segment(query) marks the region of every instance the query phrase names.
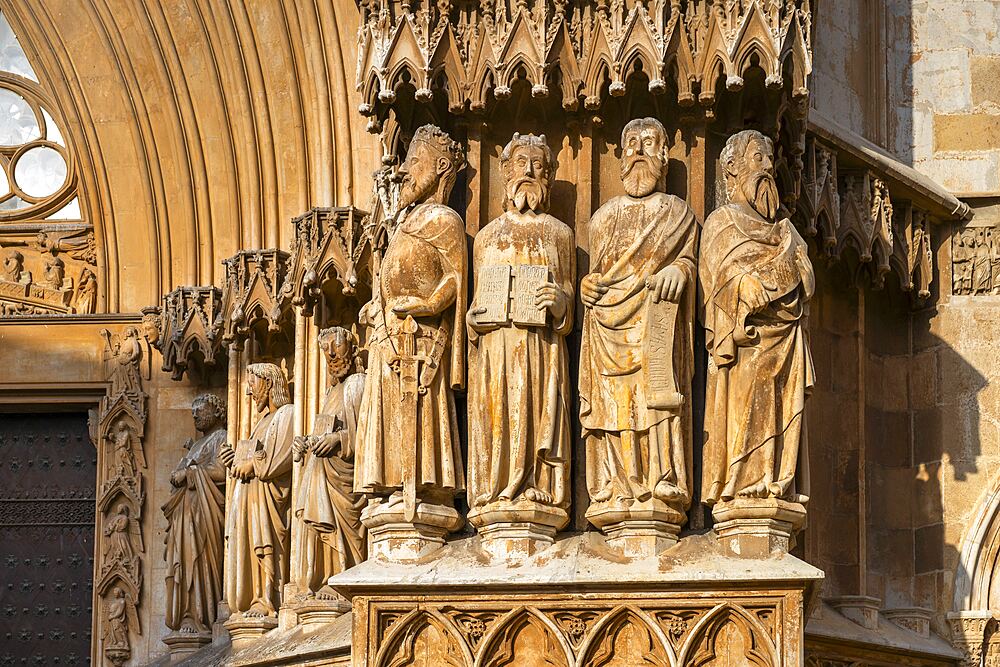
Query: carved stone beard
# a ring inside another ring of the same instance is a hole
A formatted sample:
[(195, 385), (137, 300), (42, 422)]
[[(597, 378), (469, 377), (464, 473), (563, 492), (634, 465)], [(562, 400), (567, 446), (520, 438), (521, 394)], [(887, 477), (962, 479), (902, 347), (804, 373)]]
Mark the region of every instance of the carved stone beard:
[(327, 362), (328, 370), (328, 374), (331, 386), (338, 384), (344, 380), (350, 373), (352, 363), (349, 358), (339, 355), (333, 355), (328, 357)]
[(655, 191), (663, 172), (663, 160), (659, 157), (647, 155), (637, 155), (629, 157), (623, 157), (621, 165), (621, 176), (626, 193), (633, 197), (644, 197)]
[[(433, 169), (424, 166), (415, 170), (406, 172), (400, 188), (399, 199), (399, 209), (404, 210), (417, 203), (425, 201), (433, 194), (438, 182), (438, 177)], [(429, 148), (424, 148), (429, 152), (434, 152)]]
[(775, 219), (779, 202), (779, 195), (774, 177), (765, 170), (756, 174), (750, 174), (743, 179), (741, 185), (742, 195), (755, 211), (765, 219), (771, 221)]
[(548, 197), (548, 187), (542, 180), (528, 177), (524, 177), (508, 183), (506, 187), (508, 200), (516, 211), (523, 213), (529, 210), (535, 212), (541, 212), (547, 207)]
[(206, 415), (195, 415), (194, 422), (195, 428), (200, 432), (207, 433), (217, 424), (217, 418), (213, 410)]

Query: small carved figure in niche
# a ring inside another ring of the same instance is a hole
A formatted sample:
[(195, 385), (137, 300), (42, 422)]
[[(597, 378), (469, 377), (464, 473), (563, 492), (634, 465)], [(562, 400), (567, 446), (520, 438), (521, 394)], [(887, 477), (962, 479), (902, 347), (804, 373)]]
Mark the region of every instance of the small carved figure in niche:
[(172, 494), (162, 508), (168, 523), (165, 539), (166, 583), (166, 625), (173, 630), (185, 633), (208, 633), (216, 619), (217, 606), (222, 597), (223, 541), (226, 469), (218, 459), (219, 449), (226, 444), (226, 406), (223, 400), (212, 394), (203, 394), (192, 402), (192, 418), (200, 437), (185, 444), (186, 452), (171, 475)]
[(364, 320), (371, 323), (367, 378), (358, 427), (355, 490), (372, 496), (369, 510), (391, 510), (401, 503), (406, 522), (415, 521), (418, 502), (448, 509), (447, 532), (461, 526), (457, 513), (452, 510), (454, 495), (465, 489), (453, 391), (464, 386), (464, 373), (467, 252), (463, 220), (446, 203), (464, 159), (461, 147), (436, 126), (424, 125), (416, 131), (399, 172), (402, 177), (398, 218), (375, 281), (373, 299), (365, 308)]
[(96, 275), (88, 268), (84, 268), (81, 273), (76, 295), (74, 307), (77, 314), (90, 314), (95, 311), (97, 292), (97, 282)]
[(44, 266), (44, 285), (55, 290), (62, 290), (66, 281), (65, 276), (65, 264), (62, 259), (53, 254), (46, 258)]
[(599, 527), (622, 520), (621, 511), (645, 511), (678, 528), (690, 503), (691, 412), (690, 385), (693, 372), (693, 333), (698, 225), (692, 210), (682, 199), (662, 192), (667, 166), (667, 134), (661, 123), (652, 117), (629, 121), (622, 133), (621, 172), (626, 194), (606, 202), (593, 216), (589, 225), (591, 272), (581, 282), (581, 298), (585, 306), (580, 367), (580, 413), (587, 450), (587, 481), (592, 504), (587, 517)]
[(364, 496), (354, 492), (354, 452), (359, 411), (365, 383), (365, 373), (356, 372), (358, 355), (353, 333), (343, 328), (335, 327), (319, 331), (318, 344), (326, 359), (327, 375), (327, 388), (322, 407), (316, 417), (311, 435), (297, 437), (294, 444), (295, 458), (304, 462), (294, 513), (307, 527), (302, 536), (301, 570), (298, 577), (300, 588), (314, 594), (319, 599), (331, 600), (339, 597), (326, 583), (329, 578), (363, 561), (366, 557), (366, 529), (359, 518), (366, 502)]
[(121, 503), (116, 507), (115, 514), (107, 523), (104, 530), (106, 541), (105, 555), (103, 564), (106, 570), (119, 563), (129, 572), (138, 567), (139, 556), (144, 550), (140, 528), (138, 520), (130, 515), (129, 507), (125, 503)]
[(135, 600), (120, 586), (113, 587), (110, 599), (105, 601), (104, 608), (105, 617), (102, 626), (103, 649), (107, 658), (115, 665), (121, 665), (130, 658), (130, 633), (141, 635), (141, 629), (136, 611)]
[(141, 385), (140, 364), (142, 357), (142, 348), (139, 338), (139, 330), (133, 326), (125, 327), (122, 337), (114, 336), (106, 329), (102, 331), (107, 347), (105, 358), (108, 363), (108, 370), (107, 375), (111, 384), (108, 397), (113, 399), (124, 393), (130, 396), (137, 396), (141, 394)]
[(992, 230), (987, 228), (981, 228), (976, 231), (976, 239), (974, 247), (973, 265), (973, 294), (989, 294), (992, 288), (993, 277), (992, 272), (991, 250), (992, 242)]
[(136, 477), (138, 471), (136, 454), (142, 456), (141, 448), (139, 441), (132, 428), (122, 419), (117, 424), (112, 434), (112, 440), (114, 448), (114, 468), (116, 476), (130, 478)]
[(23, 284), (30, 284), (32, 281), (31, 273), (24, 270), (24, 257), (22, 253), (14, 249), (7, 249), (4, 256), (2, 271), (0, 274), (0, 279), (9, 282)]
[(757, 131), (743, 131), (728, 139), (721, 158), (730, 203), (714, 211), (705, 222), (699, 273), (702, 287), (706, 343), (710, 356), (707, 388), (703, 480), (703, 500), (709, 505), (741, 498), (773, 498), (799, 503), (807, 501), (807, 457), (804, 406), (815, 380), (808, 340), (808, 304), (815, 288), (815, 277), (804, 240), (788, 220), (775, 220), (779, 199), (772, 166), (773, 143)]
[(551, 185), (557, 163), (543, 136), (516, 134), (500, 155), (505, 184), (505, 213), (485, 226), (474, 238), (473, 265), (477, 273), (475, 295), (467, 317), (470, 373), (468, 409), (469, 425), (469, 483), (470, 521), (480, 526), (476, 511), (496, 503), (509, 510), (516, 503), (560, 508), (553, 516), (553, 532), (569, 521), (567, 513), (571, 438), (569, 373), (565, 336), (572, 330), (574, 292), (576, 276), (574, 235), (569, 226), (547, 213)]
[(289, 557), (288, 536), (291, 484), (293, 421), (294, 411), (284, 373), (276, 364), (256, 363), (247, 366), (247, 390), (256, 408), (259, 417), (248, 439), (239, 441), (235, 449), (228, 444), (220, 449), (219, 457), (236, 480), (228, 510), (226, 535), (229, 543), (226, 577), (226, 597), (231, 610), (248, 618), (275, 616), (281, 588), (288, 579)]

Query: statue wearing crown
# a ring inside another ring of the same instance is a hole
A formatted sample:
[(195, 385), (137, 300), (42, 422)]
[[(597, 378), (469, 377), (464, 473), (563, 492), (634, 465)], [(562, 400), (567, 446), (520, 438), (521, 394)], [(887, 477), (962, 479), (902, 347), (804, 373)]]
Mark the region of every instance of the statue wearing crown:
[(431, 542), (443, 542), (444, 535), (461, 527), (461, 519), (453, 506), (454, 496), (465, 489), (453, 391), (464, 387), (464, 367), (467, 257), (465, 228), (461, 216), (446, 204), (464, 160), (462, 147), (436, 126), (426, 125), (416, 130), (399, 173), (401, 180), (398, 214), (374, 284), (372, 300), (365, 306), (363, 317), (369, 326), (367, 379), (357, 425), (355, 490), (370, 498), (362, 519), (369, 528), (373, 555), (379, 555), (381, 526), (420, 525), (413, 549), (425, 547), (427, 534), (432, 534)]

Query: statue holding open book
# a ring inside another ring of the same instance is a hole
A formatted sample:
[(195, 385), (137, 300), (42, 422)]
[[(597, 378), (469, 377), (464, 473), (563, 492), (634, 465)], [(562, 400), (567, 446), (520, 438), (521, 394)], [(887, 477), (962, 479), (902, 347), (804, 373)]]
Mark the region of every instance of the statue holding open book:
[(516, 135), (501, 153), (506, 212), (479, 231), (474, 241), (473, 264), (476, 274), (475, 295), (467, 316), (469, 335), (469, 520), (478, 528), (488, 551), (493, 532), (510, 537), (515, 523), (525, 529), (524, 549), (531, 551), (539, 536), (552, 536), (568, 522), (570, 444), (571, 440), (568, 360), (565, 337), (572, 330), (575, 274), (575, 246), (573, 232), (567, 225), (548, 214), (549, 194), (557, 163), (543, 136)]

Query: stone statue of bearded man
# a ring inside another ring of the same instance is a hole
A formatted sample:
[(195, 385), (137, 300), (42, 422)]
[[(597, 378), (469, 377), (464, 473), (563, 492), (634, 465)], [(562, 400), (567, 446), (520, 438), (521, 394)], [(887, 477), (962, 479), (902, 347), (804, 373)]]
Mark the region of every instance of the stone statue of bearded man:
[(506, 212), (477, 232), (472, 258), (477, 274), (475, 296), (468, 315), (470, 379), (468, 407), (470, 520), (482, 533), (484, 546), (489, 549), (491, 529), (500, 525), (509, 536), (511, 524), (532, 525), (531, 534), (551, 537), (568, 522), (570, 449), (571, 445), (569, 372), (565, 337), (572, 329), (575, 278), (575, 243), (572, 229), (547, 213), (551, 184), (557, 164), (543, 136), (516, 134), (501, 154), (501, 167), (505, 180)]
[(743, 131), (729, 138), (721, 156), (730, 203), (714, 211), (706, 220), (701, 250), (700, 280), (702, 285), (706, 343), (710, 356), (707, 387), (703, 482), (703, 499), (720, 519), (720, 504), (742, 499), (773, 499), (802, 504), (807, 492), (805, 401), (814, 383), (814, 370), (809, 348), (807, 326), (808, 304), (816, 285), (805, 242), (788, 219), (776, 220), (779, 200), (773, 173), (773, 146), (771, 140), (756, 131)]
[(581, 297), (585, 307), (579, 372), (580, 414), (587, 451), (587, 482), (591, 500), (588, 519), (608, 534), (609, 542), (625, 551), (654, 552), (674, 542), (690, 503), (691, 414), (690, 385), (693, 372), (693, 333), (695, 294), (695, 260), (699, 230), (693, 211), (682, 199), (662, 192), (667, 166), (667, 135), (661, 123), (652, 117), (629, 121), (622, 133), (621, 173), (626, 194), (607, 201), (589, 222), (591, 273), (581, 281)]

